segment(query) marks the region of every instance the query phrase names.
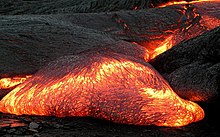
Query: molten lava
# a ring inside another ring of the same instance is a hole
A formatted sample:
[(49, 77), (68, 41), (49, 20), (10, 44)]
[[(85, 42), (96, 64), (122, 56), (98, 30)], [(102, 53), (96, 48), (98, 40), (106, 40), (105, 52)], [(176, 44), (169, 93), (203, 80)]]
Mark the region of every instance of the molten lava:
[[(52, 62), (28, 79), (24, 78), (6, 78), (0, 79), (0, 89), (6, 89), (16, 85), (19, 85), (4, 97), (0, 102), (0, 112), (9, 113), (20, 115), (24, 114), (33, 115), (42, 115), (62, 117), (69, 116), (89, 116), (101, 119), (104, 119), (119, 123), (139, 125), (146, 125), (169, 126), (173, 127), (178, 126), (183, 126), (203, 119), (205, 115), (203, 109), (193, 102), (181, 99), (177, 94), (175, 94), (168, 84), (157, 71), (152, 68), (148, 63), (138, 60), (134, 57), (114, 53), (108, 50), (102, 50), (98, 51), (92, 51), (78, 55), (64, 57)], [(169, 30), (160, 30), (167, 36), (156, 36), (148, 41), (140, 42), (133, 42), (133, 44), (143, 45), (146, 49), (145, 61), (149, 61), (183, 40), (186, 40), (199, 35), (204, 32), (212, 29), (220, 25), (220, 20), (217, 18), (199, 10), (199, 6), (194, 6), (193, 4), (209, 0), (202, 0), (189, 2), (184, 1), (168, 3), (159, 7), (163, 7), (178, 4), (185, 4), (176, 9), (181, 15), (176, 24), (170, 25), (175, 29)], [(132, 33), (129, 24), (124, 20), (117, 18), (119, 25), (128, 33)], [(139, 7), (134, 7), (135, 11)], [(211, 0), (217, 2), (217, 0)]]
[(175, 1), (166, 3), (159, 6), (157, 7), (164, 7), (172, 5), (188, 4), (192, 4), (200, 2), (219, 2), (219, 0), (196, 0), (188, 1), (184, 0), (186, 1), (182, 0), (184, 1)]
[(106, 50), (102, 50), (98, 51), (91, 51), (80, 55), (63, 57), (50, 63), (26, 81), (18, 86), (4, 97), (0, 102), (0, 112), (9, 113), (20, 115), (24, 114), (33, 115), (42, 115), (62, 117), (69, 116), (89, 116), (101, 119), (109, 120), (118, 123), (139, 125), (176, 126), (183, 126), (203, 119), (204, 115), (203, 109), (193, 102), (184, 100), (175, 94), (168, 84), (156, 70), (146, 62), (138, 60), (134, 57), (119, 54)]
[(210, 0), (212, 1), (204, 0), (200, 0), (198, 1), (194, 1), (188, 2), (184, 1), (174, 2), (170, 2), (158, 7), (164, 7), (172, 5), (177, 5), (181, 6), (176, 10), (181, 14), (181, 16), (178, 20), (177, 24), (177, 28), (172, 30), (168, 30), (162, 31), (165, 35), (167, 33), (171, 35), (157, 36), (153, 38), (151, 38), (152, 40), (144, 42), (133, 42), (133, 44), (138, 44), (144, 46), (146, 49), (147, 54), (146, 57), (146, 61), (149, 61), (157, 56), (162, 53), (173, 47), (175, 45), (179, 43), (184, 40), (188, 40), (189, 39), (197, 36), (216, 27), (220, 26), (220, 19), (211, 15), (208, 14), (210, 13), (206, 13), (203, 8), (199, 8), (200, 5), (194, 5), (197, 3), (206, 4), (210, 4), (210, 2), (214, 2), (212, 3), (215, 7), (217, 5), (218, 7), (219, 0)]
[(28, 76), (20, 77), (5, 78), (0, 79), (0, 89), (8, 89), (20, 84), (24, 82), (26, 79), (31, 77), (29, 74)]
[[(166, 38), (166, 39), (162, 41), (160, 40), (156, 40), (149, 42), (143, 43), (142, 41), (142, 45), (146, 48), (145, 53), (146, 51), (145, 60), (148, 62), (152, 59), (159, 55), (160, 54), (166, 51), (174, 46), (173, 41), (174, 43), (173, 36), (174, 35), (170, 35), (170, 36)], [(138, 44), (134, 42), (133, 42), (133, 44)]]

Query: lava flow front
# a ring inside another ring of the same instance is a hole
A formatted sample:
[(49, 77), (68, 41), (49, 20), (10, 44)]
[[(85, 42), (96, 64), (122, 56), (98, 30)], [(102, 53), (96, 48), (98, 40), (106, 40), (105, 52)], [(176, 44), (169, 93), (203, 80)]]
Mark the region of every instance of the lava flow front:
[(172, 90), (166, 81), (146, 62), (138, 60), (136, 58), (119, 54), (104, 50), (97, 52), (90, 52), (75, 56), (70, 56), (64, 57), (52, 62), (47, 66), (35, 74), (26, 81), (18, 86), (4, 97), (0, 103), (0, 112), (9, 113), (20, 115), (24, 114), (33, 115), (42, 115), (62, 117), (69, 116), (89, 116), (101, 119), (106, 119), (118, 123), (141, 125), (174, 126), (183, 126), (203, 119), (204, 115), (203, 109), (193, 102), (184, 100), (177, 96)]
[(27, 79), (31, 77), (31, 75), (26, 75), (28, 76), (20, 77), (15, 77), (9, 78), (11, 77), (5, 78), (1, 78), (0, 81), (0, 89), (9, 89), (22, 83)]
[[(173, 9), (177, 12), (180, 18), (177, 19), (177, 24), (172, 24), (168, 27), (173, 29), (164, 30), (155, 37), (148, 36), (149, 41), (135, 41), (131, 43), (140, 45), (146, 47), (146, 54), (145, 61), (127, 55), (120, 54), (104, 49), (97, 51), (92, 51), (84, 52), (78, 55), (64, 57), (52, 62), (21, 84), (24, 79), (18, 80), (18, 86), (4, 97), (0, 102), (0, 112), (9, 113), (20, 115), (24, 114), (33, 115), (42, 115), (62, 117), (69, 116), (89, 116), (101, 119), (104, 119), (119, 123), (139, 125), (147, 125), (168, 126), (172, 127), (179, 126), (183, 126), (203, 119), (205, 114), (202, 108), (195, 103), (182, 99), (173, 91), (169, 85), (157, 71), (146, 62), (150, 60), (183, 40), (190, 39), (218, 26), (220, 26), (220, 19), (210, 15), (214, 13), (206, 13), (198, 3), (202, 2), (207, 0), (201, 0), (201, 1), (170, 3), (159, 7), (159, 8), (170, 5), (181, 4)], [(128, 33), (132, 33), (128, 25), (121, 20), (117, 21), (122, 25), (124, 30)], [(2, 88), (10, 87), (9, 85), (1, 84)], [(11, 79), (1, 79), (0, 82), (1, 83)], [(217, 0), (212, 0), (216, 2)]]

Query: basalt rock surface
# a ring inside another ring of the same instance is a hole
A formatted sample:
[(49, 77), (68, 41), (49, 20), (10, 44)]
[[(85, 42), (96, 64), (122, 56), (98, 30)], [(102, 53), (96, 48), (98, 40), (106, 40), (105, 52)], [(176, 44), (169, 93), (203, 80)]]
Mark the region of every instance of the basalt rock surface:
[(104, 12), (115, 11), (124, 10), (141, 9), (145, 9), (153, 7), (168, 1), (169, 0), (52, 0), (54, 1), (48, 0), (44, 0), (43, 2), (35, 1), (18, 0), (16, 1), (12, 0), (8, 0), (6, 1), (2, 1), (0, 2), (1, 8), (0, 14), (6, 15), (32, 14), (42, 14), (73, 13), (79, 13)]
[(183, 42), (179, 44), (150, 61), (150, 62), (160, 73), (164, 75), (176, 93), (183, 98), (194, 101), (198, 101), (211, 102), (219, 97), (220, 91), (220, 48), (220, 26), (214, 29), (195, 38)]
[[(205, 26), (196, 25), (194, 24), (191, 32), (191, 29), (184, 33), (185, 37), (182, 37), (183, 33), (181, 30), (189, 26), (188, 22), (195, 19), (191, 18), (184, 20), (180, 23), (179, 21), (183, 16), (184, 7), (180, 6), (172, 6), (174, 7), (156, 8), (147, 10), (127, 11), (114, 12), (94, 13), (67, 14), (55, 15), (18, 15), (14, 16), (10, 15), (0, 17), (0, 25), (2, 26), (0, 29), (0, 56), (2, 60), (0, 60), (1, 64), (0, 69), (0, 77), (27, 74), (32, 74), (34, 73), (47, 63), (61, 56), (72, 54), (76, 54), (82, 51), (102, 46), (107, 47), (111, 47), (111, 45), (115, 45), (127, 47), (127, 49), (133, 49), (133, 52), (141, 52), (140, 54), (143, 58), (143, 51), (145, 50), (140, 51), (135, 48), (139, 48), (148, 47), (154, 41), (153, 48), (158, 47), (160, 42), (167, 39), (168, 37), (173, 36), (172, 40), (176, 42), (172, 44), (178, 43), (187, 38), (191, 38), (216, 26), (211, 24), (202, 24), (211, 27), (206, 29)], [(213, 9), (208, 8), (209, 13), (204, 13), (211, 16), (217, 15)], [(133, 42), (138, 43), (133, 46)]]

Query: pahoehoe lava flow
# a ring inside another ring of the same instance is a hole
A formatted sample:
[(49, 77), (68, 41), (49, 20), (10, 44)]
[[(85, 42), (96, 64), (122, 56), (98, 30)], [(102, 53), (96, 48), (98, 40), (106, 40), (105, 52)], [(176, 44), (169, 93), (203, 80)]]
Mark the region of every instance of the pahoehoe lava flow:
[(88, 116), (112, 121), (117, 123), (139, 125), (147, 125), (168, 126), (172, 127), (179, 126), (183, 126), (200, 120), (204, 118), (204, 111), (200, 106), (193, 102), (182, 99), (173, 91), (169, 85), (163, 78), (149, 63), (130, 56), (112, 52), (111, 50), (105, 49), (101, 49), (97, 51), (88, 51), (75, 55), (62, 57), (50, 63), (36, 73), (26, 81), (18, 86), (4, 97), (0, 102), (0, 111), (4, 113), (10, 113), (18, 115), (26, 114), (29, 115), (42, 115), (62, 117), (71, 116)]

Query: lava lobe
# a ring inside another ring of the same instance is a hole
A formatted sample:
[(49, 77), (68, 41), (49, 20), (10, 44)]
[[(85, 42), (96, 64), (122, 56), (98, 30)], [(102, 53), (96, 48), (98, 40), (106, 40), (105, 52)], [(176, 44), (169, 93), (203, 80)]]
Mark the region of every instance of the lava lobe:
[(176, 126), (183, 126), (203, 119), (204, 115), (203, 109), (195, 103), (181, 99), (177, 94), (175, 94), (168, 84), (156, 70), (151, 65), (144, 61), (142, 61), (130, 56), (112, 52), (105, 49), (106, 50), (90, 51), (75, 55), (62, 57), (50, 63), (24, 82), (18, 86), (4, 97), (0, 102), (0, 111), (4, 113), (10, 113), (20, 115), (24, 114), (33, 115), (41, 115), (62, 117), (71, 116), (88, 116), (112, 121), (117, 123), (139, 125)]

